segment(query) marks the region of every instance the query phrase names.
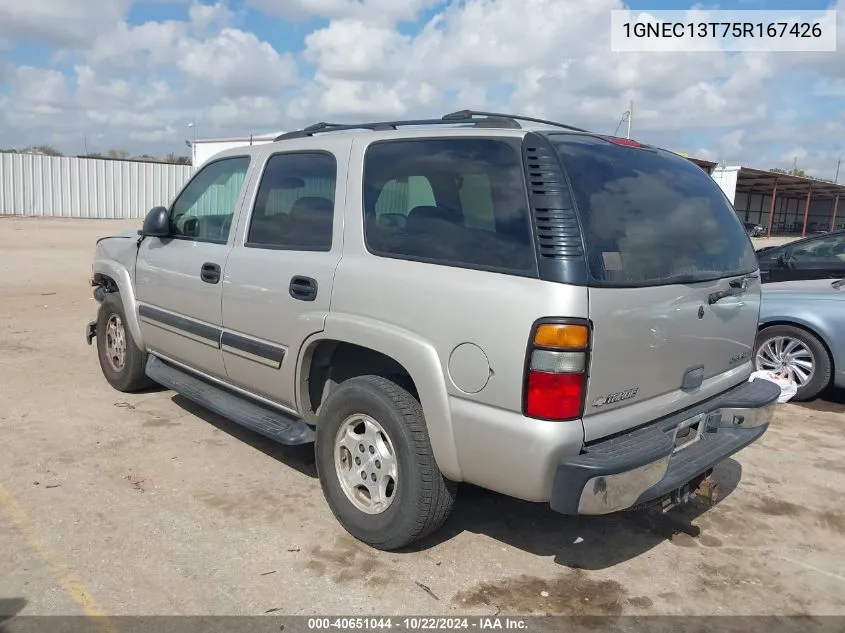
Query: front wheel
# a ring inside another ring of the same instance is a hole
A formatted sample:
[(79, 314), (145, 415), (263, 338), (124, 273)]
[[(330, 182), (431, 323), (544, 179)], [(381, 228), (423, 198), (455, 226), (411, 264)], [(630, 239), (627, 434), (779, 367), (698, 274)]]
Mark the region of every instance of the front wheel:
[(771, 371), (783, 377), (794, 381), (798, 391), (791, 401), (807, 401), (816, 398), (830, 383), (832, 370), (831, 359), (823, 343), (814, 335), (800, 328), (787, 325), (778, 325), (763, 329), (758, 335), (754, 358), (754, 366), (757, 371)]
[(316, 447), (316, 465), (323, 493), (334, 516), (351, 535), (376, 549), (395, 550), (423, 538), (440, 528), (450, 513), (454, 503), (456, 485), (443, 477), (434, 460), (421, 405), (409, 392), (390, 380), (379, 376), (361, 376), (342, 382), (326, 401), (317, 426)]
[(121, 392), (133, 392), (150, 387), (154, 384), (145, 374), (147, 354), (137, 346), (126, 323), (126, 318), (123, 305), (119, 293), (107, 293), (99, 308), (96, 330), (97, 352), (102, 373), (111, 386)]

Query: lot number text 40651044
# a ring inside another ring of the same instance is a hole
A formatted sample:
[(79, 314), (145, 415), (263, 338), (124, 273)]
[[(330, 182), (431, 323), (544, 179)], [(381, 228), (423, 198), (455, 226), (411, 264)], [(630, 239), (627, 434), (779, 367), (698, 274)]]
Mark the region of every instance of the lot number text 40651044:
[(417, 630), (523, 630), (527, 628), (526, 622), (519, 618), (485, 617), (468, 618), (464, 617), (404, 617), (400, 618), (378, 617), (349, 617), (327, 618), (314, 617), (308, 619), (308, 630), (381, 630), (386, 629)]

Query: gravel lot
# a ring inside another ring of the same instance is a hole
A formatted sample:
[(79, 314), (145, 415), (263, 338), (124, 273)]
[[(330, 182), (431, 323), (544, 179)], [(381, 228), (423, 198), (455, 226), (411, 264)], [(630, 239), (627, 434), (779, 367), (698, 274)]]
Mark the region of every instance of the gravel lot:
[(461, 489), (455, 512), (437, 537), (408, 552), (383, 554), (356, 543), (336, 524), (320, 494), (310, 448), (282, 448), (197, 407), (166, 390), (127, 397), (111, 389), (101, 376), (94, 348), (85, 344), (84, 327), (97, 308), (87, 283), (95, 238), (140, 224), (111, 221), (1, 218), (0, 227), (0, 607), (23, 614), (263, 614), (271, 610), (277, 614), (767, 614), (845, 614), (845, 404), (841, 392), (807, 405), (782, 405), (774, 425), (762, 440), (716, 469), (724, 497), (712, 509), (700, 501), (667, 516), (630, 515), (578, 520), (557, 515), (544, 506), (521, 502), (467, 486)]

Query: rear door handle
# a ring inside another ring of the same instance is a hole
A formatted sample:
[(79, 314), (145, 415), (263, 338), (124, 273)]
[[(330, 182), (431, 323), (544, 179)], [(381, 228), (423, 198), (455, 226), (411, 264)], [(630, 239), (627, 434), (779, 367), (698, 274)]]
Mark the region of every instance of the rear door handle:
[(293, 276), (290, 282), (289, 289), (290, 296), (297, 300), (308, 301), (313, 301), (317, 295), (318, 285), (316, 280), (312, 278), (303, 276)]
[(219, 265), (207, 262), (202, 265), (201, 272), (201, 280), (207, 283), (215, 284), (219, 282), (221, 269)]
[(758, 278), (759, 276), (756, 272), (734, 279), (729, 282), (729, 289), (712, 293), (708, 297), (708, 303), (712, 305), (724, 298), (728, 297), (741, 295), (747, 291), (749, 280)]

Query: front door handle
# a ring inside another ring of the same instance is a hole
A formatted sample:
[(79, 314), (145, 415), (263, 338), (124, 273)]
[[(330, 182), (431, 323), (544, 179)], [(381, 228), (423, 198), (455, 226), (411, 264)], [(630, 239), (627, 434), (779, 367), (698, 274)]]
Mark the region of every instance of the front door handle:
[(308, 301), (312, 301), (316, 298), (317, 294), (318, 285), (316, 280), (312, 278), (303, 276), (293, 276), (290, 282), (289, 289), (290, 296), (297, 300)]
[(219, 265), (207, 262), (202, 265), (201, 272), (201, 280), (207, 283), (215, 284), (219, 282), (221, 269)]

